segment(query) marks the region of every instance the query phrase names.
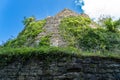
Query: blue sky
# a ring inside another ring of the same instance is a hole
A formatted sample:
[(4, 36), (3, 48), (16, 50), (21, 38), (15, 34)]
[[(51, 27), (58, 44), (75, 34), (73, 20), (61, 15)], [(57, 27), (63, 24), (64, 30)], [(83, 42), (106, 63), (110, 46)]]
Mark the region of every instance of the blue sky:
[(20, 31), (24, 28), (24, 25), (22, 23), (23, 18), (26, 17), (34, 16), (38, 19), (42, 19), (48, 16), (52, 16), (54, 15), (65, 8), (68, 8), (76, 12), (81, 13), (82, 11), (81, 7), (79, 7), (83, 5), (83, 2), (81, 5), (81, 2), (77, 2), (80, 0), (1, 0), (0, 3), (0, 44), (1, 44), (3, 40), (4, 42), (10, 38), (15, 37), (17, 36)]

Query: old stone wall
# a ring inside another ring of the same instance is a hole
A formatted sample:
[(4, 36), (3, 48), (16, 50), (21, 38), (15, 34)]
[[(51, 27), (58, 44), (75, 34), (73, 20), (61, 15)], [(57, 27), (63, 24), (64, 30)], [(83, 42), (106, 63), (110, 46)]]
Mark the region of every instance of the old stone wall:
[(50, 62), (47, 62), (43, 60), (40, 60), (40, 58), (34, 58), (24, 61), (24, 63), (18, 59), (19, 60), (12, 61), (12, 62), (7, 64), (4, 66), (0, 66), (0, 80), (120, 80), (120, 59), (110, 59), (106, 58), (92, 57), (83, 57), (79, 58), (75, 57), (72, 57), (68, 58), (64, 57), (56, 61), (54, 60)]
[(60, 34), (59, 27), (61, 20), (66, 17), (73, 16), (78, 16), (81, 14), (78, 14), (68, 9), (65, 9), (56, 15), (52, 17), (48, 16), (50, 17), (46, 18), (46, 24), (43, 28), (44, 31), (40, 33), (39, 34), (36, 38), (36, 44), (39, 44), (41, 37), (49, 35), (51, 35), (50, 42), (50, 46), (57, 46), (62, 47), (60, 46), (64, 47), (67, 46), (67, 42), (64, 40)]

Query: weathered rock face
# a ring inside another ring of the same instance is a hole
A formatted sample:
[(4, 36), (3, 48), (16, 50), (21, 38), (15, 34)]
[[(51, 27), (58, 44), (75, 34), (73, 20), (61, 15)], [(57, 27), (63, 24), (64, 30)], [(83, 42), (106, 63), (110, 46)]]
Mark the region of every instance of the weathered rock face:
[(5, 65), (7, 66), (1, 67), (0, 68), (0, 80), (120, 80), (120, 59), (113, 59), (89, 57), (84, 58), (70, 57), (69, 59), (65, 57), (62, 58), (57, 61), (54, 61), (54, 60), (49, 63), (44, 62), (44, 61), (39, 59), (33, 58), (23, 63), (19, 60), (20, 61), (15, 61), (10, 64)]

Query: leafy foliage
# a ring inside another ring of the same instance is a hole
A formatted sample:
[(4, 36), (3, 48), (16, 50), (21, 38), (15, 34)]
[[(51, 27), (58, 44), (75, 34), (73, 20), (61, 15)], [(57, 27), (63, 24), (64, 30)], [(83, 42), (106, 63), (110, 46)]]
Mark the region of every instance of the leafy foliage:
[(69, 17), (65, 18), (61, 21), (60, 28), (60, 33), (67, 42), (68, 43), (68, 47), (66, 48), (54, 47), (50, 47), (50, 35), (45, 36), (40, 39), (39, 46), (35, 48), (30, 47), (26, 47), (26, 46), (30, 46), (32, 45), (29, 45), (33, 43), (35, 38), (40, 32), (44, 31), (43, 28), (46, 22), (46, 20), (36, 21), (34, 17), (26, 18), (24, 21), (25, 28), (24, 29), (18, 36), (16, 39), (9, 40), (8, 42), (3, 45), (5, 46), (0, 46), (0, 59), (1, 57), (0, 63), (3, 62), (9, 61), (13, 58), (17, 58), (22, 57), (23, 61), (25, 59), (32, 58), (32, 56), (40, 57), (42, 55), (42, 58), (44, 58), (43, 56), (47, 56), (52, 59), (63, 57), (65, 55), (69, 56), (67, 55), (92, 56), (111, 57), (115, 57), (120, 58), (120, 32), (118, 29), (118, 25), (120, 24), (120, 20), (112, 21), (114, 20), (109, 19), (104, 21), (103, 24), (107, 24), (104, 26), (106, 26), (105, 28), (101, 27), (97, 28), (91, 28), (90, 25), (92, 22), (89, 17), (78, 16), (76, 17)]
[(24, 17), (23, 24), (26, 26), (30, 24), (32, 22), (36, 20), (37, 19), (33, 16), (34, 17), (30, 17), (28, 18)]
[(41, 37), (39, 44), (39, 46), (50, 46), (50, 36), (45, 36)]
[(107, 27), (108, 31), (115, 32), (119, 29), (117, 29), (118, 27), (119, 25), (120, 27), (120, 20), (113, 21), (112, 18), (107, 18), (104, 22), (105, 26)]
[[(84, 51), (90, 51), (94, 52), (101, 51), (99, 52), (110, 51), (115, 52), (115, 51), (119, 53), (120, 51), (120, 33), (117, 28), (117, 24), (118, 26), (120, 23), (118, 19), (118, 21), (114, 21), (110, 20), (111, 21), (105, 22), (105, 23), (107, 27), (106, 28), (100, 27), (96, 28), (92, 28), (90, 27), (91, 21), (89, 18), (84, 17), (80, 16), (81, 17), (72, 17), (63, 19), (60, 25), (61, 34), (66, 41), (68, 41), (70, 47), (71, 46), (76, 47)], [(113, 27), (115, 28), (110, 28)]]
[(34, 17), (29, 17), (31, 18), (26, 18), (24, 21), (25, 26), (24, 30), (20, 33), (19, 34), (17, 38), (12, 40), (10, 40), (3, 46), (15, 47), (30, 46), (31, 43), (32, 45), (32, 41), (33, 42), (35, 37), (41, 32), (44, 30), (42, 29), (46, 22), (46, 20), (36, 21)]
[(68, 43), (69, 46), (76, 46), (79, 44), (75, 41), (78, 40), (79, 35), (80, 37), (79, 33), (81, 33), (81, 31), (84, 31), (84, 28), (88, 27), (91, 22), (90, 18), (80, 16), (78, 17), (71, 17), (65, 18), (61, 21), (60, 28), (61, 34), (65, 39)]
[(117, 52), (120, 48), (120, 33), (116, 33), (108, 32), (107, 30), (103, 29), (86, 29), (82, 35), (81, 39), (80, 37), (79, 40), (79, 44), (82, 49), (85, 50), (99, 51), (103, 51), (108, 50), (109, 51), (113, 51), (113, 52), (117, 50)]
[(118, 31), (120, 27), (120, 19), (116, 20), (114, 20), (110, 17), (103, 17), (97, 22), (103, 27), (104, 27), (109, 31), (114, 32), (118, 32)]
[(81, 36), (79, 39), (79, 47), (83, 50), (92, 50), (90, 49), (95, 50), (100, 50), (105, 48), (104, 42), (105, 44), (104, 33), (105, 31), (101, 29), (97, 30), (99, 29), (96, 29), (88, 28), (83, 31), (85, 32), (80, 34)]

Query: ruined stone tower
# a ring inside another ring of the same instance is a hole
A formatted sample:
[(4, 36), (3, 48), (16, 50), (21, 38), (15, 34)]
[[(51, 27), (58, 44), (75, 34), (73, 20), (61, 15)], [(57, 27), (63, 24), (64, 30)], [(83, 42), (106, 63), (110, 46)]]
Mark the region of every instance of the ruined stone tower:
[(66, 17), (73, 16), (78, 16), (81, 14), (78, 14), (68, 9), (65, 9), (53, 17), (49, 17), (51, 16), (47, 17), (45, 26), (43, 27), (44, 29), (44, 31), (39, 34), (36, 38), (36, 43), (39, 43), (40, 42), (40, 38), (42, 37), (50, 34), (51, 35), (50, 40), (50, 46), (58, 46), (56, 47), (61, 46), (66, 46), (67, 44), (63, 39), (60, 34), (59, 29), (59, 25), (61, 20)]

